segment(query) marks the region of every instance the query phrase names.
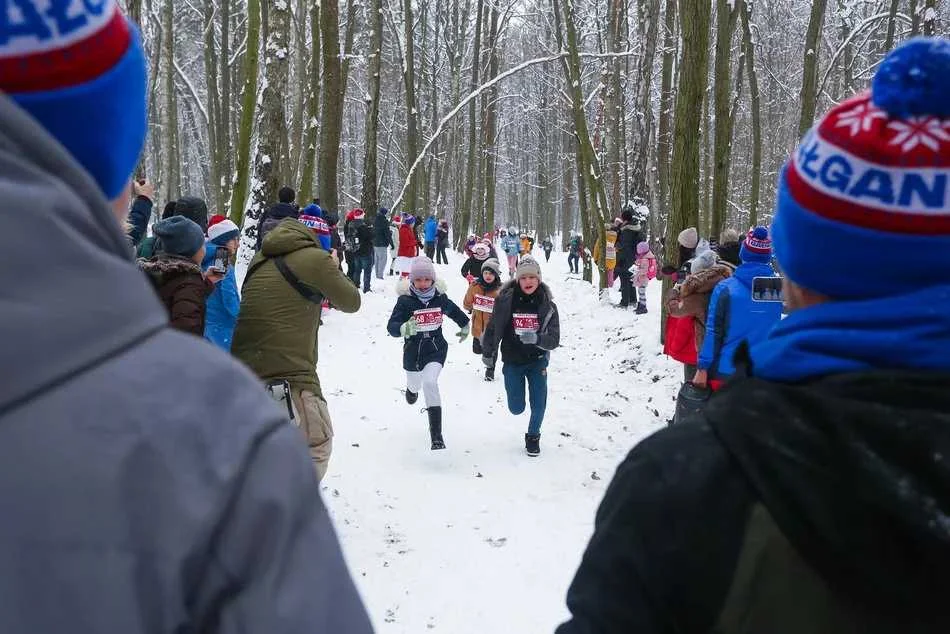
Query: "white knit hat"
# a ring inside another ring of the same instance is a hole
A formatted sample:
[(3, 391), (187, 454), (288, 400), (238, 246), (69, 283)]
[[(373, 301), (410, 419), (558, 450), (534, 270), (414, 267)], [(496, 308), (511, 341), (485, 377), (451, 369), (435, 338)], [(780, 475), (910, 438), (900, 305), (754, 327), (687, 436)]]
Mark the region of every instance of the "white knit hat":
[(427, 278), (434, 281), (437, 280), (435, 266), (430, 258), (422, 256), (413, 259), (410, 270), (410, 279), (414, 281), (415, 279)]
[(685, 248), (690, 249), (694, 249), (698, 246), (699, 239), (698, 230), (694, 227), (690, 227), (681, 232), (678, 237), (678, 243)]
[(208, 228), (208, 236), (209, 240), (219, 246), (223, 246), (231, 240), (239, 237), (240, 231), (237, 225), (230, 220), (226, 219), (215, 224)]

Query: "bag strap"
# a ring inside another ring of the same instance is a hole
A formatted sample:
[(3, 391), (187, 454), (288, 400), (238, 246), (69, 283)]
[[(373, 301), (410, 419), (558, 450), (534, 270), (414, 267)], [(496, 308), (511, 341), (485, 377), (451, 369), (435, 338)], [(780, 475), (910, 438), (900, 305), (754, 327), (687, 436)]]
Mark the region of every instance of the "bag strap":
[(255, 272), (259, 270), (263, 265), (269, 261), (273, 262), (278, 270), (290, 286), (309, 302), (317, 304), (322, 304), (324, 297), (320, 292), (314, 290), (300, 280), (285, 262), (283, 256), (279, 256), (275, 258), (264, 258), (247, 271), (242, 288), (242, 295), (249, 280)]

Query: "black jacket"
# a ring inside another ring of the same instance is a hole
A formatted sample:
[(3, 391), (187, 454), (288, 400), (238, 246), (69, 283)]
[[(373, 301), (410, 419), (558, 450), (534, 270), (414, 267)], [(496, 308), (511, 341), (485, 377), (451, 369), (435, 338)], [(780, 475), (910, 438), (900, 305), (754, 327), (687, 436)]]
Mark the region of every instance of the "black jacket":
[[(442, 315), (456, 322), (460, 328), (469, 324), (469, 319), (461, 309), (441, 291), (437, 291), (433, 299), (425, 304), (410, 292), (400, 296), (397, 301), (387, 326), (387, 330), (392, 337), (401, 337), (400, 327), (415, 315), (417, 311), (433, 309), (441, 310)], [(435, 362), (444, 365), (447, 358), (448, 345), (440, 327), (430, 332), (420, 332), (404, 341), (403, 366), (405, 371), (421, 371), (427, 364)]]
[(637, 254), (636, 250), (639, 243), (645, 241), (645, 235), (639, 224), (633, 224), (627, 223), (622, 225), (619, 231), (616, 246), (617, 256), (617, 263), (616, 267), (618, 271), (626, 271), (635, 263)]
[(466, 261), (461, 268), (461, 275), (466, 278), (470, 275), (476, 278), (480, 276), (483, 264), (487, 261), (488, 257), (484, 260), (479, 260), (473, 256)]
[(129, 227), (127, 233), (131, 246), (137, 248), (147, 232), (148, 222), (151, 216), (153, 207), (153, 202), (148, 198), (144, 196), (137, 196), (134, 201), (128, 216), (128, 221)]
[(256, 244), (255, 251), (261, 251), (262, 242), (267, 233), (277, 226), (281, 221), (287, 218), (299, 218), (299, 210), (295, 205), (288, 203), (277, 203), (263, 213), (258, 222), (257, 229)]
[(386, 247), (393, 248), (392, 234), (389, 220), (382, 209), (376, 215), (373, 228), (373, 246), (378, 247)]
[(597, 514), (595, 531), (567, 598), (574, 619), (560, 628), (557, 634), (688, 633), (924, 633), (950, 632), (950, 611), (946, 599), (950, 576), (950, 377), (889, 371), (840, 375), (791, 386), (746, 377), (731, 383), (708, 403), (702, 422), (673, 426), (641, 442), (620, 466)]
[(362, 222), (356, 227), (357, 245), (358, 243), (357, 255), (364, 257), (369, 257), (373, 255), (374, 243), (374, 229), (364, 222)]
[[(553, 300), (549, 287), (542, 283), (532, 297), (536, 303), (531, 309), (523, 304), (525, 297), (515, 279), (505, 285), (495, 302), (493, 314), (482, 339), (483, 356), (495, 359), (500, 345), (503, 362), (519, 365), (528, 364), (546, 355), (559, 346), (560, 337), (559, 318), (557, 307)], [(537, 314), (540, 325), (537, 345), (524, 345), (516, 334), (513, 321), (513, 315), (519, 305), (524, 310)]]

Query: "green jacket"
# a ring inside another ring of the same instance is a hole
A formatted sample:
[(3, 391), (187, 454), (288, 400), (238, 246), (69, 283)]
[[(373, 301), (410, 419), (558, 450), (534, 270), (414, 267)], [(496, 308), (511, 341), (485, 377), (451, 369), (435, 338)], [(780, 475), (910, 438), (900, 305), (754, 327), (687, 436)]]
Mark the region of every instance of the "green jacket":
[(265, 237), (261, 250), (251, 262), (249, 271), (262, 261), (266, 260), (245, 282), (239, 316), (232, 347), (233, 354), (247, 365), (264, 381), (284, 379), (296, 387), (309, 390), (323, 399), (316, 371), (316, 345), (321, 306), (306, 299), (286, 281), (271, 259), (282, 256), (288, 268), (306, 285), (322, 294), (337, 309), (350, 314), (360, 309), (361, 301), (358, 289), (340, 271), (328, 252), (320, 248), (314, 235), (298, 220), (288, 219), (283, 221)]

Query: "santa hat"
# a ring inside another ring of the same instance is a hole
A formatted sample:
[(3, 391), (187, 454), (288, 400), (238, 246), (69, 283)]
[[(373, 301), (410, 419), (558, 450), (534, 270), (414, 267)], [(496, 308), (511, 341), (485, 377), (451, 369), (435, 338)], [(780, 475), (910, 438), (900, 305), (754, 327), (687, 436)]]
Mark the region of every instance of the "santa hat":
[(216, 214), (211, 216), (208, 222), (209, 232), (209, 238), (210, 236), (210, 228), (219, 223), (227, 219), (227, 216)]
[(146, 134), (146, 63), (138, 31), (121, 13), (115, 0), (52, 2), (48, 0), (18, 0), (11, 6), (2, 2), (6, 15), (0, 18), (0, 89), (37, 120), (91, 175), (107, 199), (115, 200), (125, 188), (138, 162)]
[(209, 227), (208, 232), (208, 237), (211, 242), (218, 246), (224, 246), (230, 241), (239, 237), (240, 231), (237, 225), (228, 219), (225, 219)]
[(356, 208), (352, 212), (352, 220), (361, 220), (365, 219), (365, 213), (363, 209)]
[(762, 226), (759, 226), (750, 231), (740, 247), (740, 260), (744, 263), (748, 262), (765, 263), (770, 263), (772, 258), (772, 240), (770, 239), (768, 229)]
[[(873, 79), (871, 92), (862, 93), (835, 106), (805, 136), (781, 174), (772, 233), (776, 255), (785, 274), (797, 284), (816, 292), (838, 299), (860, 299), (886, 296), (909, 288), (950, 283), (950, 270), (945, 263), (950, 246), (950, 40), (943, 38), (918, 38), (910, 40), (887, 55)], [(900, 253), (901, 266), (876, 266), (874, 275), (856, 275), (853, 264), (889, 253)]]

